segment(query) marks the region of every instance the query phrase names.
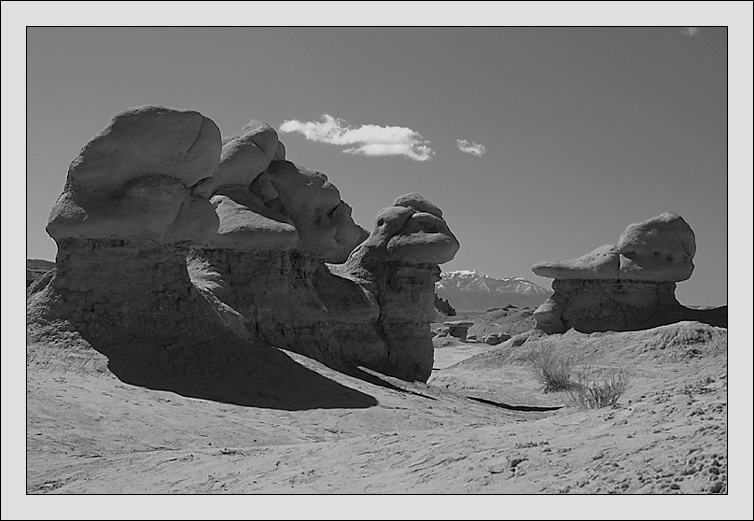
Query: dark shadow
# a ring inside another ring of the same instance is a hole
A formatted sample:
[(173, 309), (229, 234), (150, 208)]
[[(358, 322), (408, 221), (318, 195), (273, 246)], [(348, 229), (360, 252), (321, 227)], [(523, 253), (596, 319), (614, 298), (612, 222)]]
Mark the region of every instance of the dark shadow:
[(183, 396), (242, 406), (267, 408), (291, 411), (317, 409), (366, 408), (378, 405), (377, 399), (360, 391), (347, 387), (301, 365), (281, 351), (260, 343), (245, 341), (229, 334), (220, 334), (212, 341), (167, 345), (148, 345), (144, 343), (131, 343), (106, 347), (83, 335), (90, 345), (109, 359), (108, 367), (115, 376), (125, 383), (155, 390), (170, 391)]
[(723, 306), (712, 308), (689, 308), (684, 306), (683, 308), (685, 315), (684, 320), (691, 320), (705, 323), (712, 326), (728, 328), (728, 305)]
[(578, 324), (566, 324), (566, 328), (572, 328), (579, 332), (588, 334), (596, 332), (615, 331), (641, 331), (674, 324), (685, 321), (697, 321), (711, 326), (728, 328), (728, 305), (712, 308), (701, 307), (697, 308), (689, 308), (676, 302), (669, 306), (660, 308), (647, 317), (633, 318), (628, 324), (622, 323), (600, 324), (589, 323), (584, 325)]
[(380, 377), (379, 373), (373, 371), (367, 368), (361, 367), (351, 367), (343, 370), (347, 375), (357, 378), (373, 385), (382, 387), (391, 390), (403, 393), (415, 395), (424, 398), (436, 401), (436, 398), (403, 388), (399, 387)]
[(545, 412), (559, 410), (565, 406), (553, 406), (549, 407), (543, 406), (533, 406), (515, 405), (511, 405), (500, 402), (469, 396), (465, 397), (478, 402), (479, 402), (513, 411), (528, 412)]

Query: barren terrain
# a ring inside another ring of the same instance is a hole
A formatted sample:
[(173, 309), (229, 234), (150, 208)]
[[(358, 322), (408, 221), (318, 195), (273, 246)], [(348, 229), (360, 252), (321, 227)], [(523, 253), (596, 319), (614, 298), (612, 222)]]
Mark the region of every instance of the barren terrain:
[[(252, 407), (212, 401), (126, 384), (109, 373), (105, 356), (79, 345), (30, 345), (27, 349), (27, 493), (79, 494), (84, 493), (383, 493), (482, 494), (630, 493), (691, 494), (726, 493), (728, 485), (727, 413), (727, 330), (691, 321), (645, 331), (585, 334), (575, 332), (495, 346), (435, 339), (435, 368), (428, 384), (410, 383), (367, 371), (350, 377), (296, 353), (282, 351), (295, 362), (349, 391), (339, 397), (303, 406), (282, 399), (273, 407)], [(584, 411), (572, 406), (567, 392), (544, 394), (524, 363), (527, 353), (539, 345), (595, 367), (625, 367), (630, 373), (628, 388), (615, 407)], [(286, 396), (286, 389), (269, 389), (268, 394)]]

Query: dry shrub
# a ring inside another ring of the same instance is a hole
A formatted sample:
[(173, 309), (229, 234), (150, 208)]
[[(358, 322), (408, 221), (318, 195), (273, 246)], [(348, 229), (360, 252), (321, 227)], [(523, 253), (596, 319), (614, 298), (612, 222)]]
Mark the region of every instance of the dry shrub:
[(618, 400), (625, 390), (628, 383), (628, 372), (622, 369), (593, 369), (587, 366), (577, 373), (575, 385), (568, 392), (575, 406), (581, 409), (596, 409), (616, 405)]
[(223, 282), (221, 276), (212, 268), (208, 262), (201, 258), (189, 255), (187, 259), (187, 268), (190, 279), (194, 286), (201, 290), (213, 291), (223, 286)]
[(540, 346), (531, 350), (528, 356), (526, 362), (529, 371), (532, 375), (541, 385), (542, 391), (546, 393), (561, 391), (567, 391), (573, 388), (576, 384), (571, 379), (571, 372), (576, 362), (574, 358), (560, 355), (551, 348)]

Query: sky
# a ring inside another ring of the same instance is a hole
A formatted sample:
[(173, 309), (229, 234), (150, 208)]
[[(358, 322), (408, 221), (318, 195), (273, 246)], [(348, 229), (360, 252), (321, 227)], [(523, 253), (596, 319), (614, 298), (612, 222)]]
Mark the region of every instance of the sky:
[(27, 258), (55, 259), (56, 245), (44, 230), (49, 213), (64, 184), (68, 167), (82, 146), (123, 109), (150, 104), (196, 110), (216, 121), (223, 135), (233, 134), (254, 117), (277, 128), (291, 161), (326, 174), (352, 208), (355, 221), (371, 231), (375, 214), (402, 193), (417, 192), (439, 205), (462, 247), (454, 260), (443, 265), (442, 270), (475, 269), (497, 278), (521, 276), (548, 288), (552, 280), (534, 275), (529, 268), (539, 261), (576, 258), (603, 244), (615, 244), (626, 226), (672, 210), (680, 214), (695, 232), (697, 245), (693, 278), (677, 285), (680, 302), (693, 305), (727, 304), (728, 252), (728, 31), (727, 27), (674, 26), (670, 27), (32, 27), (27, 29), (26, 186)]
[(43, 148), (29, 147), (27, 158), (27, 257), (53, 259), (57, 245), (43, 232), (50, 209), (63, 188), (68, 166), (83, 145), (117, 113), (133, 106), (153, 104), (198, 111), (216, 121), (223, 135), (233, 134), (254, 117), (277, 128), (291, 161), (325, 173), (352, 208), (355, 221), (371, 231), (375, 214), (402, 193), (417, 192), (439, 205), (462, 247), (454, 260), (442, 266), (443, 270), (475, 269), (497, 278), (521, 276), (548, 288), (552, 280), (534, 275), (529, 268), (539, 261), (576, 258), (601, 245), (616, 243), (626, 226), (672, 210), (682, 215), (697, 235), (696, 273), (677, 288), (681, 302), (721, 306), (727, 302), (727, 28), (470, 28), (39, 28), (27, 30), (27, 143), (44, 144)]
[[(56, 247), (44, 230), (49, 213), (63, 187), (69, 165), (83, 145), (118, 112), (151, 103), (199, 111), (216, 122), (225, 136), (236, 132), (252, 118), (266, 121), (279, 131), (291, 161), (326, 174), (352, 208), (355, 221), (370, 230), (377, 212), (403, 193), (417, 192), (439, 205), (462, 247), (454, 260), (442, 266), (443, 270), (476, 269), (498, 278), (520, 276), (549, 288), (551, 281), (529, 271), (537, 261), (576, 258), (603, 244), (616, 243), (627, 225), (670, 211), (678, 212), (696, 233), (695, 271), (691, 279), (678, 284), (677, 297), (687, 305), (721, 305), (738, 296), (731, 313), (751, 324), (752, 122), (752, 19), (750, 2), (463, 2), (227, 3), (3, 2), (3, 131), (2, 146), (3, 332), (9, 320), (19, 330), (21, 306), (6, 297), (10, 282), (21, 288), (19, 245), (26, 239), (25, 258), (55, 259)], [(751, 382), (749, 362), (731, 364), (731, 385), (736, 382), (736, 368), (749, 368), (737, 380)], [(9, 393), (3, 373), (3, 396), (19, 395), (20, 380)], [(3, 367), (9, 352), (4, 332)], [(145, 24), (194, 27), (139, 27)], [(25, 238), (18, 223), (25, 215)], [(251, 27), (224, 28), (231, 22)]]

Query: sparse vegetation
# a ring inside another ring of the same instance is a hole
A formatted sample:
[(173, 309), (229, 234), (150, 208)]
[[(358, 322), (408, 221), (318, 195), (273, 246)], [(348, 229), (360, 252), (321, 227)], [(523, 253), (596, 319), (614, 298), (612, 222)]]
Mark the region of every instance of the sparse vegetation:
[(198, 289), (212, 291), (217, 289), (223, 286), (223, 282), (219, 274), (213, 270), (207, 261), (189, 254), (187, 261), (187, 268), (190, 280)]
[(568, 392), (575, 406), (581, 409), (596, 409), (616, 405), (618, 400), (625, 390), (628, 383), (628, 374), (626, 370), (620, 369), (593, 369), (587, 366), (577, 373), (575, 384)]
[(571, 372), (576, 362), (574, 358), (560, 355), (550, 347), (539, 346), (530, 352), (526, 362), (530, 373), (541, 385), (542, 389), (545, 393), (570, 390), (577, 384), (571, 380)]

